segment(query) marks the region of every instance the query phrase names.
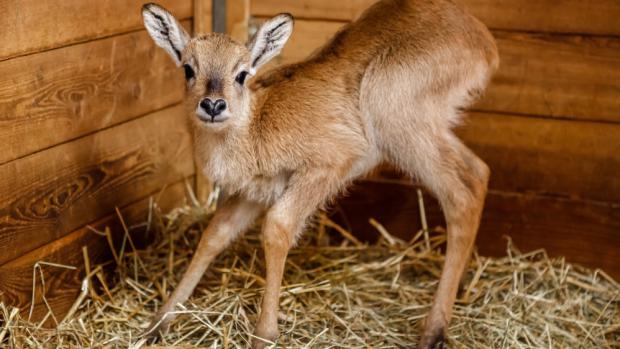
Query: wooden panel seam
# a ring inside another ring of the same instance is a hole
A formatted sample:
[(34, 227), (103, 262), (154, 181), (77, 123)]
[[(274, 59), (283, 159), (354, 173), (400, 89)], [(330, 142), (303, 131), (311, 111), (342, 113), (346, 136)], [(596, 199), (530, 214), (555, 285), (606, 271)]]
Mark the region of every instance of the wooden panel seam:
[(482, 114), (494, 114), (498, 116), (517, 117), (530, 118), (534, 120), (565, 121), (569, 121), (587, 124), (601, 124), (605, 125), (616, 126), (620, 123), (620, 119), (617, 121), (601, 119), (587, 119), (577, 118), (570, 116), (554, 116), (541, 114), (537, 114), (513, 112), (501, 110), (495, 110), (491, 108), (482, 109), (475, 107), (468, 109), (463, 112), (466, 120), (468, 115), (473, 113)]
[[(7, 143), (4, 151), (0, 153), (0, 165), (8, 162), (115, 125), (180, 102), (184, 94), (184, 80), (181, 73), (165, 52), (156, 46), (143, 29), (129, 34), (118, 35), (105, 39), (94, 40), (71, 47), (66, 47), (8, 61), (0, 62), (0, 75), (6, 78), (0, 82), (0, 137)], [(183, 25), (189, 27), (189, 22), (184, 20)]]
[[(169, 183), (164, 183), (162, 187), (149, 193), (143, 197), (138, 198), (131, 202), (126, 204), (122, 207), (118, 208), (124, 218), (123, 212), (127, 210), (128, 208), (137, 206), (145, 203), (152, 198), (154, 203), (159, 206), (158, 199), (161, 195), (165, 196), (168, 191), (175, 191), (174, 187), (181, 186), (185, 189), (187, 184), (192, 182), (193, 175), (182, 180)], [(10, 260), (0, 263), (0, 269), (6, 265), (14, 264), (16, 260), (22, 258), (26, 255), (31, 254), (35, 250), (44, 248), (46, 245), (53, 244), (69, 235), (73, 234), (79, 231), (93, 227), (103, 221), (113, 220), (117, 216), (116, 212), (95, 219), (90, 222), (85, 223), (83, 227), (80, 227), (60, 238), (49, 242), (45, 245), (33, 248), (34, 249), (23, 251), (22, 255), (16, 257)], [(171, 209), (178, 206), (165, 205), (165, 209)], [(144, 223), (142, 222), (137, 222), (127, 221), (129, 227), (130, 225), (137, 223)]]
[[(15, 5), (13, 1), (0, 2), (0, 10), (4, 10), (5, 27), (10, 28), (9, 32), (5, 33), (5, 37), (12, 37), (12, 46), (4, 46), (5, 54), (0, 51), (0, 62), (10, 59), (79, 43), (87, 42), (92, 40), (131, 32), (142, 27), (142, 21), (140, 12), (141, 2), (133, 0), (129, 2), (125, 0), (117, 3), (110, 1), (100, 2), (98, 6), (104, 6), (106, 17), (113, 17), (112, 21), (120, 27), (111, 27), (103, 25), (99, 18), (106, 18), (90, 10), (94, 8), (86, 2), (72, 3), (68, 1), (52, 5), (36, 0), (31, 0)], [(73, 17), (62, 18), (65, 20), (60, 22), (56, 16), (50, 15), (50, 6), (56, 11), (63, 11), (63, 15), (76, 9), (76, 4), (84, 6), (89, 10), (82, 13), (80, 19)], [(175, 2), (162, 0), (164, 7), (168, 7), (175, 14), (188, 10), (187, 6), (191, 7), (192, 1), (188, 0)], [(192, 17), (191, 10), (177, 17), (181, 19), (188, 19)], [(127, 13), (113, 13), (123, 10), (127, 11), (130, 7), (135, 12)], [(50, 26), (55, 26), (55, 30), (50, 30)], [(52, 33), (56, 34), (53, 38), (49, 38)], [(44, 16), (40, 12), (47, 10)], [(22, 26), (28, 26), (26, 31)], [(51, 25), (47, 21), (56, 23)], [(26, 35), (33, 35), (32, 39)], [(29, 7), (35, 8), (29, 11)], [(73, 22), (73, 25), (66, 25)]]
[[(56, 50), (70, 47), (101, 40), (109, 39), (114, 37), (119, 36), (136, 33), (146, 30), (143, 28), (136, 28), (129, 30), (116, 32), (104, 35), (73, 42), (36, 51), (27, 52), (22, 54), (0, 58), (0, 63), (14, 59), (38, 54)], [(193, 19), (193, 15), (188, 17), (178, 18), (179, 22), (186, 21), (190, 21)]]
[[(165, 109), (71, 142), (0, 166), (0, 176), (4, 179), (0, 185), (0, 241), (28, 249), (30, 245), (40, 245), (57, 238), (110, 211), (113, 206), (125, 204), (165, 183), (194, 174), (191, 144), (191, 135), (187, 127), (182, 107), (177, 105), (171, 108)], [(6, 260), (20, 254), (20, 250), (12, 250), (2, 255), (0, 260)]]
[(32, 152), (33, 153), (28, 153), (15, 158), (4, 162), (0, 162), (0, 167), (12, 163), (10, 162), (18, 161), (33, 155), (47, 151), (56, 147), (65, 145), (79, 140), (85, 138), (91, 137), (96, 134), (100, 132), (104, 132), (117, 127), (121, 127), (126, 124), (148, 116), (154, 113), (159, 113), (171, 108), (179, 107), (183, 104), (179, 101), (166, 105), (160, 108), (154, 109), (144, 113), (118, 123), (94, 130), (88, 132), (74, 138), (70, 138), (63, 141)]
[[(50, 267), (43, 268), (46, 278), (45, 290), (37, 281), (33, 319), (40, 320), (48, 310), (42, 301), (42, 294), (45, 294), (57, 317), (62, 316), (72, 303), (79, 291), (84, 271), (84, 264), (82, 256), (82, 246), (87, 246), (92, 268), (99, 264), (104, 263), (113, 259), (109, 245), (105, 237), (99, 236), (86, 227), (82, 227), (58, 239), (27, 253), (0, 266), (0, 299), (9, 305), (21, 307), (23, 313), (27, 312), (29, 306), (32, 300), (31, 290), (32, 284), (32, 269), (35, 262), (42, 261), (74, 265), (78, 270), (69, 270)], [(150, 197), (154, 197), (154, 201), (164, 214), (176, 207), (186, 197), (185, 180), (181, 180), (168, 185), (159, 197), (159, 192), (154, 192), (133, 203), (126, 205), (119, 209), (126, 224), (131, 225), (145, 222), (148, 217)], [(121, 236), (125, 233), (115, 212), (97, 220), (90, 225), (101, 232), (106, 227), (110, 227), (115, 247), (119, 249)], [(138, 247), (143, 246), (148, 233), (143, 227), (132, 229), (131, 235)]]

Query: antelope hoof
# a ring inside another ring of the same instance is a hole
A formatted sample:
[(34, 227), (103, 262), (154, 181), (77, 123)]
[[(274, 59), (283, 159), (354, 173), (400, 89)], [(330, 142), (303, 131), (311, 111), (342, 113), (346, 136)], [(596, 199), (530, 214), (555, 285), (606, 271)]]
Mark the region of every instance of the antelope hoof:
[(448, 349), (448, 348), (445, 342), (445, 337), (443, 329), (438, 331), (434, 331), (431, 335), (424, 334), (418, 344), (417, 348), (420, 349)]
[[(278, 338), (279, 334), (276, 330), (275, 335), (274, 332), (267, 332), (257, 331), (255, 334), (256, 337), (253, 340), (252, 345), (252, 349), (263, 349), (268, 347)], [(261, 338), (256, 338), (259, 337)], [(266, 340), (261, 340), (264, 339)]]
[[(257, 338), (254, 338), (252, 344), (252, 349), (263, 349), (268, 347), (272, 344), (270, 343), (265, 341)], [(276, 337), (272, 339), (264, 338), (273, 342), (278, 337)], [(263, 338), (265, 337), (260, 337)]]

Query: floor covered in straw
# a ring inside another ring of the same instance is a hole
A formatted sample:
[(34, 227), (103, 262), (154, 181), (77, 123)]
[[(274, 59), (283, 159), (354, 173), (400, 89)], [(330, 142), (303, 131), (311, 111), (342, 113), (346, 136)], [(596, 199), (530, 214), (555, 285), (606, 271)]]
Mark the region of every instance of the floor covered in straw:
[[(422, 321), (431, 303), (444, 258), (438, 247), (446, 240), (441, 231), (428, 234), (421, 232), (409, 243), (395, 239), (377, 225), (382, 237), (375, 245), (362, 244), (348, 232), (322, 216), (289, 255), (282, 291), (280, 322), (281, 335), (273, 347), (290, 348), (394, 348), (415, 347)], [(474, 255), (467, 270), (448, 334), (450, 348), (620, 348), (620, 285), (601, 272), (588, 270), (547, 256), (543, 250), (522, 254), (508, 242), (507, 257), (499, 259)], [(85, 289), (67, 318), (54, 330), (45, 329), (21, 319), (16, 310), (0, 304), (4, 325), (0, 332), (0, 346), (10, 348), (145, 348), (152, 345), (139, 337), (167, 293), (177, 284), (190, 259), (201, 229), (209, 221), (209, 213), (202, 209), (188, 206), (176, 210), (166, 216), (155, 215), (149, 225), (158, 238), (144, 251), (133, 252), (128, 239), (110, 283), (92, 277), (90, 290)], [(179, 314), (168, 333), (156, 345), (163, 346), (222, 348), (246, 348), (250, 342), (262, 292), (264, 267), (258, 229), (254, 229), (217, 259), (190, 300), (177, 310)]]

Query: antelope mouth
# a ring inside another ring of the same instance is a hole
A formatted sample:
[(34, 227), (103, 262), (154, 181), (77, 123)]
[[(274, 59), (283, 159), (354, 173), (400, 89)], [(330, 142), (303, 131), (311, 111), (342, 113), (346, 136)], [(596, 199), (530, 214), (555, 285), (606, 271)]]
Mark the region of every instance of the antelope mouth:
[(206, 117), (199, 115), (198, 114), (198, 119), (203, 122), (209, 124), (221, 123), (226, 121), (227, 119), (228, 121), (228, 117), (224, 116), (210, 116)]
[(205, 124), (215, 124), (222, 123), (229, 119), (229, 115), (222, 114), (214, 116), (209, 115), (203, 111), (199, 109), (196, 112), (196, 116), (198, 120)]

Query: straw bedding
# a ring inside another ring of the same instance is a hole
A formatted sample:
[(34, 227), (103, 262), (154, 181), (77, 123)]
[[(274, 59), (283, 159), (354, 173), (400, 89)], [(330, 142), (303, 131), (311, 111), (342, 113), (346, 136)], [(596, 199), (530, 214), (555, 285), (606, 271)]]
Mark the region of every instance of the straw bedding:
[[(441, 229), (428, 233), (421, 231), (409, 242), (398, 241), (374, 221), (382, 238), (375, 244), (365, 245), (321, 215), (289, 256), (282, 290), (280, 322), (281, 335), (273, 347), (300, 348), (391, 348), (415, 347), (425, 314), (429, 309), (444, 258), (438, 249), (445, 241), (445, 235)], [(602, 272), (589, 270), (567, 263), (562, 259), (550, 259), (543, 250), (522, 254), (508, 242), (507, 257), (497, 259), (474, 255), (465, 274), (449, 333), (449, 348), (620, 348), (620, 285)], [(147, 348), (150, 344), (139, 337), (167, 293), (175, 287), (190, 259), (201, 229), (207, 224), (211, 213), (195, 206), (186, 206), (164, 216), (155, 213), (147, 224), (156, 235), (156, 242), (143, 251), (134, 251), (127, 235), (112, 278), (113, 282), (91, 276), (86, 279), (83, 291), (70, 313), (55, 329), (42, 328), (21, 318), (16, 309), (0, 304), (0, 316), (3, 326), (0, 332), (0, 346), (10, 348)], [(160, 347), (246, 348), (250, 342), (264, 283), (264, 267), (258, 229), (254, 229), (217, 259), (190, 300), (178, 308), (179, 317), (173, 322), (171, 330), (156, 344)]]

